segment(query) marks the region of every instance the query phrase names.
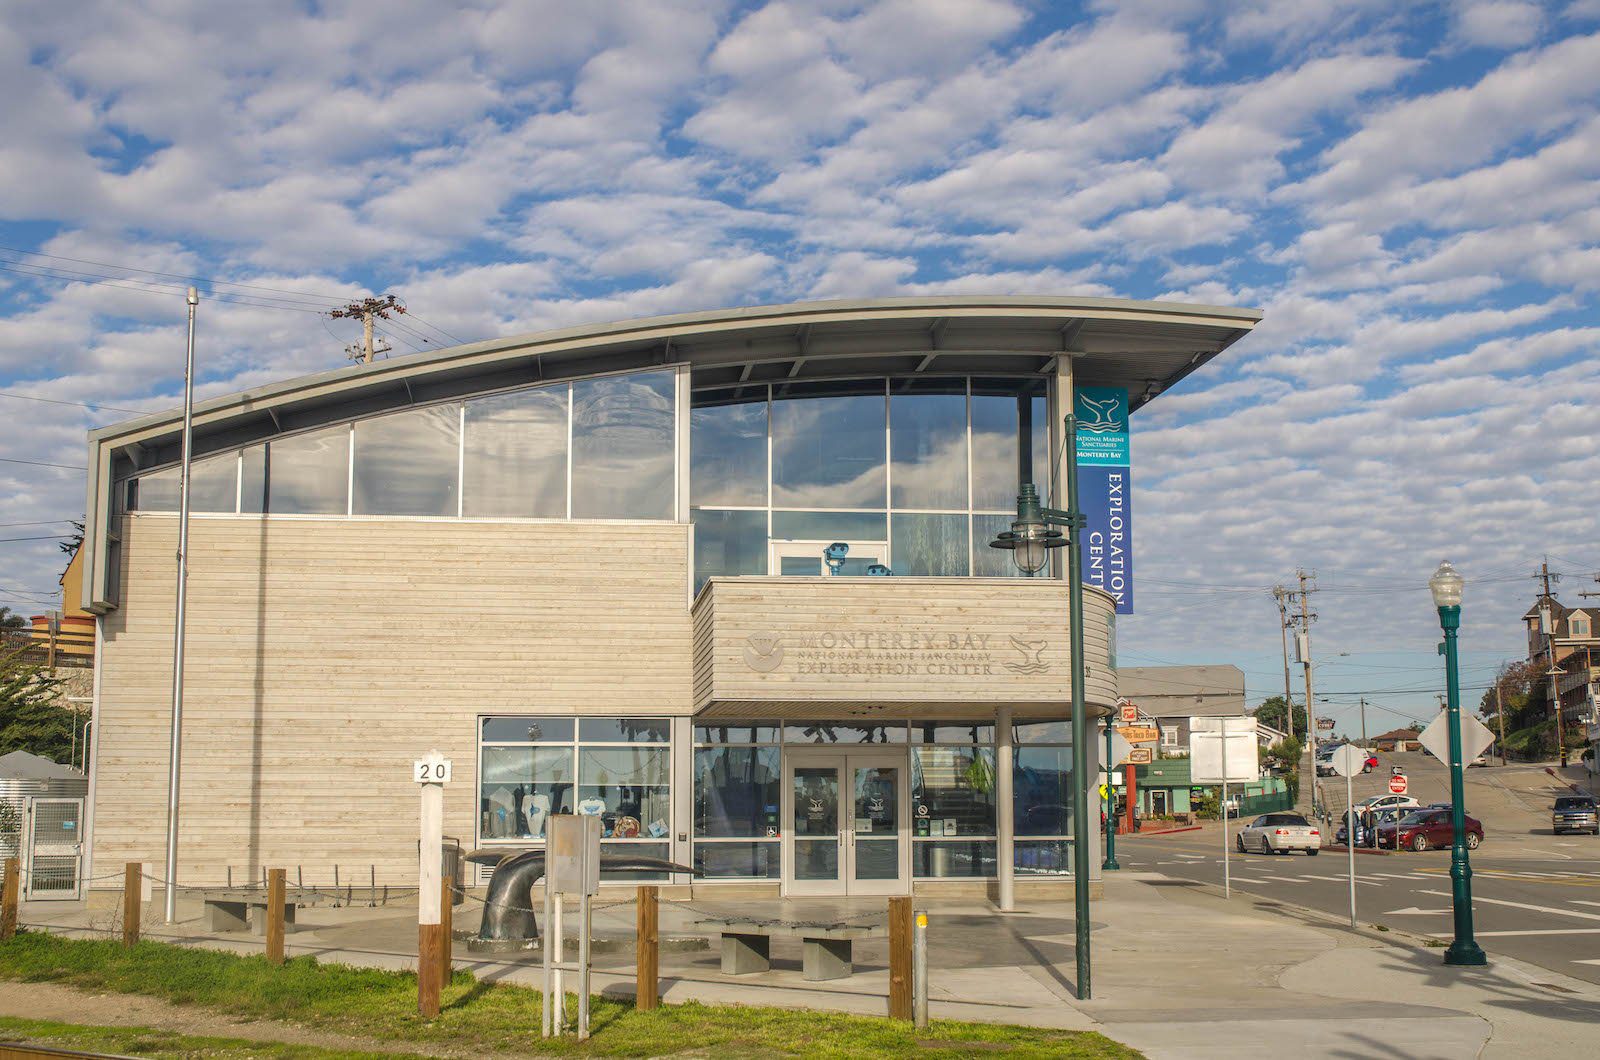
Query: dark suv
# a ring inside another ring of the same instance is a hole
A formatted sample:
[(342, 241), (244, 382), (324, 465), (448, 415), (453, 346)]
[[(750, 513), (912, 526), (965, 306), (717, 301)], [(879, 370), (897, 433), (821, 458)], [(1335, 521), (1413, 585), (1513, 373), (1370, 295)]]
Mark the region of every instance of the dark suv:
[(1588, 832), (1593, 835), (1600, 836), (1600, 814), (1595, 797), (1587, 795), (1559, 796), (1555, 801), (1552, 811), (1552, 829), (1557, 834), (1571, 831)]

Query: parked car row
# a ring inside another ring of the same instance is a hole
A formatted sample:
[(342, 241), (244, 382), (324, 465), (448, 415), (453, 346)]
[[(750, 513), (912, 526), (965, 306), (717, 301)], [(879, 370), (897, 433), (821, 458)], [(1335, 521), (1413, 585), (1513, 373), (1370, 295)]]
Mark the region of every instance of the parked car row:
[(1321, 845), (1320, 830), (1299, 814), (1279, 812), (1262, 815), (1240, 829), (1236, 837), (1236, 847), (1241, 853), (1254, 851), (1266, 854), (1285, 854), (1298, 849), (1311, 856), (1318, 854)]

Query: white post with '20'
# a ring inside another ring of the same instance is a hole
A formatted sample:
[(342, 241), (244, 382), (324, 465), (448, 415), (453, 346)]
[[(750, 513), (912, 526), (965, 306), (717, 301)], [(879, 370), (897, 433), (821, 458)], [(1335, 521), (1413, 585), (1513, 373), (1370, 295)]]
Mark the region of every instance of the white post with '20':
[(419, 871), (418, 876), (419, 972), (419, 1013), (429, 1019), (439, 1014), (440, 967), (444, 958), (445, 944), (443, 933), (441, 899), (442, 884), (443, 786), (451, 780), (451, 762), (435, 749), (413, 763), (413, 777), (420, 789)]
[(1190, 717), (1191, 782), (1198, 784), (1220, 784), (1222, 792), (1219, 802), (1219, 816), (1221, 824), (1225, 896), (1231, 897), (1231, 873), (1228, 843), (1228, 785), (1253, 783), (1260, 779), (1256, 719), (1251, 716), (1229, 717)]

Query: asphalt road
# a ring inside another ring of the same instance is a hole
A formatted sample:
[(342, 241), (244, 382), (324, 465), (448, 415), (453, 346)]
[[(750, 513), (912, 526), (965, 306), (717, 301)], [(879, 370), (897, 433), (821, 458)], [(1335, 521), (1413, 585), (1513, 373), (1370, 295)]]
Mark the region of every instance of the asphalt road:
[[(1485, 842), (1471, 857), (1476, 937), (1491, 959), (1498, 952), (1578, 978), (1600, 983), (1600, 837), (1550, 834), (1549, 809), (1555, 795), (1570, 789), (1539, 766), (1494, 766), (1468, 771), (1466, 810), (1485, 824)], [(1444, 851), (1356, 854), (1357, 921), (1448, 941), (1452, 936), (1450, 854)], [(1348, 858), (1343, 852), (1325, 851), (1318, 856), (1239, 854), (1229, 840), (1230, 873), (1235, 891), (1340, 917), (1349, 913)], [(1161, 836), (1124, 836), (1117, 839), (1118, 860), (1126, 870), (1215, 885), (1223, 883), (1222, 837), (1214, 823), (1200, 831)], [(1418, 754), (1384, 755), (1381, 769), (1357, 779), (1356, 799), (1386, 789), (1390, 764), (1405, 767), (1414, 794), (1423, 802), (1448, 801), (1448, 772), (1434, 760)], [(1337, 777), (1337, 806), (1344, 806), (1343, 780)], [(1334, 801), (1333, 784), (1324, 778), (1329, 800)]]

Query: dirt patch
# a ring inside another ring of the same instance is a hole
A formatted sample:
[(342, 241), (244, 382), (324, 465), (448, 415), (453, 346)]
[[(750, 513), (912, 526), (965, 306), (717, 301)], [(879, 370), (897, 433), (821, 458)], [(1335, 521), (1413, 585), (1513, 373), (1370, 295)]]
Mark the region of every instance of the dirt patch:
[[(349, 1050), (414, 1055), (403, 1043), (334, 1034), (280, 1022), (239, 1020), (138, 995), (93, 993), (55, 984), (7, 981), (0, 993), (0, 1015), (87, 1025), (155, 1028), (187, 1035), (217, 1036)], [(483, 1055), (475, 1050), (470, 1055)]]

